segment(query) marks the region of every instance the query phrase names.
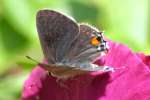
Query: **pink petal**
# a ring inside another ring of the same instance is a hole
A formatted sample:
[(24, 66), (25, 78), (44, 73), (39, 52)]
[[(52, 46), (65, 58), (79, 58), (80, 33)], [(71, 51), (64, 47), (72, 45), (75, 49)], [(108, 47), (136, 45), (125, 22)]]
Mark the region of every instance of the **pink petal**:
[[(116, 67), (121, 67), (125, 66), (126, 68), (121, 70), (121, 69), (115, 72), (110, 74), (111, 78), (110, 77), (111, 82), (107, 85), (105, 96), (100, 99), (102, 100), (149, 100), (150, 98), (150, 95), (148, 95), (150, 92), (150, 86), (146, 85), (150, 82), (150, 71), (149, 67), (145, 65), (141, 59), (142, 58), (137, 57), (137, 55), (131, 52), (131, 50), (127, 48), (129, 47), (123, 46), (125, 45), (111, 43), (111, 50), (109, 54), (107, 55), (106, 59), (105, 64), (108, 65)], [(149, 99), (147, 99), (148, 97)]]
[(146, 65), (150, 67), (150, 55), (146, 55), (142, 53), (137, 53), (137, 56), (141, 58), (141, 59)]
[(150, 100), (150, 71), (149, 66), (145, 63), (141, 57), (136, 54), (135, 54), (127, 47), (121, 44), (113, 43), (109, 42), (110, 48), (110, 50), (108, 55), (103, 58), (103, 61), (100, 60), (99, 63), (100, 65), (102, 61), (104, 65), (112, 66), (118, 68), (124, 67), (126, 68), (119, 69), (114, 72), (92, 75), (93, 74), (79, 76), (74, 78), (70, 80), (65, 81), (64, 83), (67, 87), (68, 88), (63, 87), (59, 84), (62, 84), (56, 82), (56, 78), (49, 76), (48, 75), (46, 71), (39, 67), (36, 67), (32, 72), (28, 79), (25, 82), (22, 97), (23, 100)]

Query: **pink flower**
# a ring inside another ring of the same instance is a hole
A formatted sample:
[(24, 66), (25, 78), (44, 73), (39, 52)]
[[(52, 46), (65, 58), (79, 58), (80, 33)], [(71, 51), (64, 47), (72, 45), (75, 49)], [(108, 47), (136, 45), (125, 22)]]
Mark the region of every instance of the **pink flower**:
[(119, 68), (120, 67), (124, 67), (126, 68), (116, 70), (115, 72), (92, 74), (79, 76), (69, 80), (65, 81), (64, 83), (68, 88), (61, 87), (56, 81), (56, 78), (49, 76), (45, 70), (38, 66), (34, 68), (31, 74), (27, 80), (25, 82), (22, 95), (22, 99), (25, 100), (150, 100), (150, 56), (145, 56), (145, 55), (141, 53), (136, 54), (131, 51), (128, 47), (121, 44), (114, 43), (110, 42), (109, 44), (110, 48), (108, 55), (107, 55), (98, 61), (96, 62), (100, 65), (106, 65), (115, 67)]

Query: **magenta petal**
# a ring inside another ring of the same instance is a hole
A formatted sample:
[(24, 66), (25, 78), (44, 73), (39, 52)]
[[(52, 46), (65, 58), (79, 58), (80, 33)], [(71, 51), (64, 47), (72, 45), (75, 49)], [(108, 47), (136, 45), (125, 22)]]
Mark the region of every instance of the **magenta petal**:
[(42, 87), (42, 79), (43, 81), (46, 76), (46, 71), (40, 67), (36, 67), (32, 72), (30, 76), (25, 82), (23, 90), (23, 92), (22, 96), (24, 100), (37, 100), (37, 99), (39, 95), (40, 90)]
[(110, 47), (110, 50), (108, 54), (108, 55), (103, 58), (104, 61), (99, 60), (101, 65), (101, 61), (102, 62), (106, 65), (111, 66), (118, 68), (124, 67), (126, 68), (119, 69), (114, 72), (110, 73), (99, 74), (95, 76), (93, 75), (83, 75), (79, 77), (75, 77), (74, 79), (65, 81), (64, 84), (68, 87), (66, 88), (63, 87), (55, 81), (57, 79), (50, 76), (49, 77), (46, 71), (39, 67), (36, 67), (32, 72), (28, 79), (25, 82), (23, 91), (22, 96), (23, 100), (150, 100), (150, 70), (148, 65), (136, 54), (132, 53), (130, 49), (127, 47), (123, 45), (115, 43), (109, 43)]
[(149, 66), (150, 69), (150, 55), (146, 55), (142, 53), (137, 53), (137, 56), (140, 57), (143, 62), (148, 66)]
[[(106, 91), (106, 96), (104, 96), (102, 100), (148, 100), (150, 99), (150, 97), (150, 95), (148, 95), (150, 92), (150, 86), (147, 86), (146, 83), (148, 84), (150, 81), (150, 71), (149, 67), (145, 65), (141, 59), (142, 58), (137, 57), (137, 55), (131, 52), (131, 50), (127, 47), (123, 45), (120, 44), (110, 43), (111, 47), (110, 49), (111, 49), (109, 53), (105, 59), (105, 64), (110, 66), (119, 67), (127, 67), (124, 69), (116, 70), (116, 72), (110, 74), (111, 78), (110, 79), (112, 82), (108, 84)], [(137, 98), (140, 97), (141, 99)], [(147, 99), (145, 98), (149, 98), (149, 99)]]

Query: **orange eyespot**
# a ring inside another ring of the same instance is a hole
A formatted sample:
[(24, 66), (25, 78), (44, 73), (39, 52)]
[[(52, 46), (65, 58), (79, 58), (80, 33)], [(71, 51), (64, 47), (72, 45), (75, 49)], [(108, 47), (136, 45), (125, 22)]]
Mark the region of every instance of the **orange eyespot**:
[(91, 40), (91, 44), (95, 46), (98, 46), (100, 43), (100, 41), (98, 41), (97, 37), (93, 37)]

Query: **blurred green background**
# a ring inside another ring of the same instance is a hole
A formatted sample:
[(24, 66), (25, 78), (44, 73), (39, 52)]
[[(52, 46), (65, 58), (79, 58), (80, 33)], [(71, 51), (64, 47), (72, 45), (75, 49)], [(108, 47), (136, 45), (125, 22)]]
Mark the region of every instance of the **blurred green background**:
[(35, 65), (35, 63), (25, 58), (26, 55), (30, 56), (39, 61), (41, 61), (43, 57), (38, 37), (36, 30), (35, 19), (36, 12), (40, 9), (46, 8), (51, 9), (65, 13), (65, 14), (73, 17), (79, 22), (85, 22), (90, 24), (100, 29), (105, 31), (105, 35), (110, 39), (127, 45), (135, 52), (143, 52), (149, 55), (150, 51), (150, 27), (149, 29), (150, 23), (150, 0), (0, 0), (0, 100), (17, 100), (21, 97), (22, 86), (24, 81), (27, 77)]

